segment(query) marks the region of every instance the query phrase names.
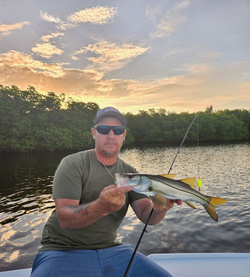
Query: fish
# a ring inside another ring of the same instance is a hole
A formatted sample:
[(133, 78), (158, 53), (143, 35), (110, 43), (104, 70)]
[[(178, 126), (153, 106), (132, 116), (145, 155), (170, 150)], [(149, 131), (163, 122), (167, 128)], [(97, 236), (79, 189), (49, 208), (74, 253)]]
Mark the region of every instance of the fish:
[(133, 191), (146, 195), (153, 198), (161, 207), (166, 207), (166, 198), (174, 200), (179, 199), (181, 200), (194, 209), (196, 209), (194, 202), (198, 202), (205, 208), (207, 212), (214, 221), (218, 222), (218, 216), (215, 210), (216, 206), (226, 203), (227, 199), (204, 195), (193, 188), (196, 188), (195, 182), (196, 178), (195, 177), (176, 180), (174, 179), (177, 174), (166, 174), (156, 175), (133, 173), (115, 173), (117, 187), (127, 186), (131, 186)]

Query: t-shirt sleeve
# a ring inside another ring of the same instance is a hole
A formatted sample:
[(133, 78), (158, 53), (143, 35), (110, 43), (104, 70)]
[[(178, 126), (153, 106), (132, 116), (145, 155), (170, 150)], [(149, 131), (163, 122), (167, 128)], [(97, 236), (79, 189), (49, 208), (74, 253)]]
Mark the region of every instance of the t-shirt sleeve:
[(65, 199), (80, 200), (82, 191), (82, 177), (78, 165), (77, 167), (77, 163), (72, 161), (69, 157), (64, 157), (66, 158), (63, 158), (58, 167), (55, 173), (53, 183), (53, 199)]

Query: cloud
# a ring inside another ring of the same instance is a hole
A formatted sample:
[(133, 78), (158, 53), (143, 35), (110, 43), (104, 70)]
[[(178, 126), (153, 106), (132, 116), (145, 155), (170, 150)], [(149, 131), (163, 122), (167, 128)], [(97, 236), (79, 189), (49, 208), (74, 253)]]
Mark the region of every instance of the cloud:
[(199, 54), (198, 57), (201, 61), (202, 60), (208, 61), (217, 59), (217, 58), (222, 56), (222, 53), (220, 52), (207, 52), (205, 53)]
[(209, 71), (210, 70), (210, 66), (207, 64), (193, 64), (191, 65), (190, 65), (189, 69), (190, 73), (194, 75), (198, 75), (203, 74)]
[(56, 28), (60, 30), (66, 31), (68, 29), (74, 29), (79, 26), (77, 25), (79, 24), (74, 23), (66, 22), (61, 22)]
[(189, 6), (190, 2), (189, 4), (189, 1), (184, 1), (177, 3), (173, 8), (173, 10), (177, 11), (185, 8)]
[(51, 64), (38, 61), (33, 59), (32, 55), (25, 54), (15, 51), (9, 51), (8, 53), (0, 54), (0, 84), (7, 86), (16, 85), (21, 89), (25, 89), (30, 85), (35, 86), (37, 90), (44, 93), (48, 91), (52, 91), (56, 93), (60, 93), (64, 92), (71, 96), (80, 98), (84, 95), (87, 97), (92, 97), (92, 102), (94, 96), (102, 94), (104, 90), (107, 91), (105, 81), (102, 82), (103, 74), (94, 70), (65, 69), (63, 63), (57, 63)]
[(172, 50), (165, 53), (165, 57), (167, 57), (175, 55), (184, 53), (195, 50), (196, 48), (197, 50), (197, 47), (191, 46), (192, 47), (181, 48)]
[(54, 17), (53, 15), (49, 15), (48, 13), (41, 11), (40, 10), (40, 15), (42, 19), (48, 22), (55, 23), (60, 23), (61, 21), (59, 17)]
[(86, 52), (92, 53), (95, 57), (86, 57), (90, 61), (95, 65), (97, 65), (100, 71), (104, 71), (106, 72), (115, 70), (122, 67), (132, 59), (133, 59), (149, 50), (149, 48), (131, 44), (126, 44), (118, 45), (118, 44), (105, 41), (102, 41), (95, 44), (91, 44), (73, 53), (72, 58), (76, 60), (77, 58), (76, 56)]
[(242, 86), (242, 90), (238, 97), (242, 100), (244, 100), (242, 101), (246, 100), (250, 101), (250, 96), (249, 98), (250, 92), (250, 82), (245, 82), (247, 83), (243, 83)]
[(0, 34), (5, 36), (10, 34), (12, 30), (22, 29), (24, 25), (29, 25), (30, 23), (26, 21), (22, 22), (21, 22), (9, 25), (5, 25), (1, 24), (0, 27)]
[(83, 48), (79, 50), (74, 52), (71, 56), (72, 59), (74, 60), (78, 60), (80, 59), (76, 56), (83, 54), (85, 51), (85, 49)]
[(97, 6), (95, 7), (82, 10), (81, 10), (70, 15), (66, 17), (66, 21), (60, 22), (60, 25), (57, 27), (62, 30), (73, 29), (79, 26), (79, 24), (84, 23), (90, 23), (96, 25), (104, 25), (114, 21), (114, 17), (118, 14), (117, 9), (118, 8), (112, 7), (107, 7)]
[(6, 53), (0, 54), (0, 67), (2, 72), (1, 74), (3, 79), (8, 73), (4, 72), (3, 68), (11, 68), (18, 72), (22, 75), (22, 70), (26, 69), (31, 72), (36, 73), (41, 73), (47, 76), (50, 76), (54, 78), (62, 77), (64, 75), (63, 64), (57, 63), (52, 64), (44, 63), (40, 61), (34, 60), (32, 56), (27, 54), (24, 54), (13, 50)]
[(158, 79), (150, 81), (122, 80), (117, 79), (109, 80), (110, 85), (109, 86), (110, 89), (107, 94), (107, 101), (103, 96), (97, 95), (96, 98), (96, 102), (100, 99), (99, 103), (101, 103), (102, 107), (106, 105), (113, 105), (118, 107), (121, 111), (126, 112), (130, 111), (131, 112), (136, 113), (140, 110), (147, 110), (151, 108), (164, 108), (169, 111), (174, 111), (178, 112), (183, 110), (191, 112), (198, 109), (203, 110), (212, 102), (207, 103), (206, 98), (201, 94), (200, 87), (202, 86), (202, 82), (198, 77), (184, 76), (174, 76), (174, 77)]
[(140, 46), (137, 46), (132, 44), (128, 44), (118, 45), (114, 43), (110, 43), (106, 41), (102, 41), (104, 42), (99, 42), (95, 44), (89, 44), (86, 48), (85, 46), (85, 51), (89, 51), (99, 56), (99, 57), (88, 58), (95, 63), (100, 63), (121, 60), (129, 59), (134, 58), (146, 52), (149, 48), (145, 48)]
[(33, 52), (42, 57), (48, 59), (50, 58), (54, 55), (60, 55), (64, 52), (62, 50), (53, 45), (49, 43), (37, 43), (35, 48), (34, 46), (32, 49)]
[(72, 23), (91, 23), (97, 25), (103, 25), (108, 23), (112, 21), (113, 20), (115, 15), (117, 15), (117, 9), (113, 7), (106, 7), (99, 6), (91, 8), (82, 10), (81, 10), (72, 14), (67, 17), (67, 21), (71, 22)]
[(158, 23), (159, 17), (161, 17), (162, 11), (163, 11), (165, 6), (163, 1), (161, 2), (156, 4), (155, 2), (152, 2), (147, 6), (146, 7), (145, 17), (151, 21), (154, 25), (157, 25)]
[(168, 11), (166, 13), (162, 18), (159, 23), (156, 30), (152, 33), (151, 34), (151, 38), (158, 38), (167, 37), (171, 35), (172, 33), (176, 32), (177, 28), (181, 25), (186, 22), (186, 17), (182, 15), (181, 15), (180, 11), (185, 8), (189, 5), (189, 1), (185, 1), (178, 3), (174, 6)]
[(213, 102), (206, 103), (204, 99), (200, 99), (202, 95), (200, 89), (202, 86), (202, 81), (199, 76), (177, 76), (149, 81), (124, 80), (118, 79), (103, 79), (104, 75), (96, 70), (87, 70), (67, 69), (63, 68), (63, 64), (49, 64), (34, 60), (31, 55), (26, 55), (13, 51), (0, 55), (0, 83), (3, 85), (9, 85), (18, 84), (19, 89), (24, 89), (30, 85), (35, 86), (38, 91), (42, 92), (53, 91), (56, 93), (65, 93), (70, 96), (85, 102), (91, 101), (105, 105), (118, 104), (115, 106), (134, 112), (142, 109), (157, 108), (164, 107), (169, 110), (185, 109), (188, 105), (190, 111), (193, 106), (204, 104), (204, 108)]
[[(198, 63), (188, 67), (184, 75), (175, 76), (167, 78), (156, 79), (148, 81), (142, 81), (130, 79), (106, 79), (104, 73), (96, 70), (84, 70), (64, 68), (64, 64), (60, 63), (50, 64), (34, 60), (33, 56), (14, 51), (9, 51), (8, 53), (0, 54), (0, 84), (7, 86), (16, 85), (21, 89), (25, 89), (30, 85), (35, 86), (38, 91), (44, 93), (51, 91), (58, 93), (65, 93), (70, 97), (85, 102), (94, 102), (102, 106), (113, 105), (118, 107), (121, 111), (125, 112), (129, 111), (135, 113), (141, 110), (164, 108), (168, 111), (173, 111), (177, 112), (186, 111), (204, 111), (206, 107), (213, 105), (215, 109), (222, 108), (242, 108), (246, 107), (246, 103), (250, 103), (250, 86), (249, 81), (242, 82), (233, 80), (232, 76), (240, 75), (242, 71), (249, 72), (249, 62), (233, 63), (219, 69), (209, 68), (206, 64)], [(123, 55), (120, 53), (119, 58), (134, 56), (131, 54)], [(237, 107), (234, 105), (237, 99)], [(118, 58), (113, 58), (114, 62)], [(91, 46), (90, 49), (96, 49)], [(92, 53), (97, 53), (96, 50)]]
[(58, 33), (51, 33), (50, 35), (46, 35), (41, 37), (41, 40), (45, 42), (49, 42), (49, 40), (55, 38), (59, 36), (64, 36), (64, 33), (59, 32), (61, 33), (56, 32)]

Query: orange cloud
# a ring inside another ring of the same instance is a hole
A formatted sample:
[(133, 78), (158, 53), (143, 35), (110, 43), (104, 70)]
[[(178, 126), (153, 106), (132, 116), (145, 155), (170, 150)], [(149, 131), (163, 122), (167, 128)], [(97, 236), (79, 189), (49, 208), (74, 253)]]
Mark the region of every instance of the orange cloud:
[(42, 57), (48, 59), (52, 57), (54, 55), (60, 55), (64, 52), (62, 50), (53, 45), (49, 43), (38, 43), (35, 48), (34, 46), (32, 49), (33, 52)]
[[(186, 75), (175, 76), (167, 78), (153, 79), (149, 81), (142, 81), (130, 79), (125, 80), (121, 79), (104, 79), (104, 73), (96, 70), (65, 69), (63, 64), (49, 64), (34, 60), (32, 55), (26, 55), (19, 52), (11, 51), (4, 54), (0, 54), (0, 84), (7, 86), (16, 85), (21, 89), (25, 89), (30, 85), (34, 86), (40, 92), (44, 93), (52, 91), (58, 94), (64, 93), (68, 96), (81, 101), (86, 102), (92, 101), (98, 104), (102, 107), (110, 105), (116, 106), (124, 112), (129, 111), (135, 113), (142, 109), (147, 110), (151, 108), (164, 108), (169, 111), (181, 112), (182, 111), (204, 111), (206, 107), (213, 105), (215, 109), (227, 107), (238, 108), (244, 107), (250, 101), (249, 82), (242, 83), (234, 81), (230, 79), (221, 79), (221, 72), (225, 72), (227, 68), (222, 68), (220, 72), (211, 68), (207, 73), (205, 69), (201, 74), (191, 74), (187, 70)], [(232, 74), (238, 71), (240, 66), (249, 67), (246, 63), (231, 65)], [(238, 96), (242, 98), (242, 106), (234, 106), (236, 101), (241, 100)]]
[(99, 42), (95, 44), (91, 44), (86, 47), (85, 46), (85, 51), (89, 51), (95, 54), (95, 55), (99, 55), (99, 57), (88, 58), (95, 63), (99, 63), (129, 59), (134, 58), (146, 52), (149, 48), (146, 48), (138, 46), (131, 44), (124, 44), (120, 46), (114, 43), (110, 43), (105, 41), (101, 42)]
[(114, 16), (117, 15), (117, 9), (113, 7), (106, 7), (98, 6), (92, 8), (81, 10), (72, 14), (67, 17), (67, 20), (72, 23), (90, 23), (100, 25), (106, 24), (113, 20)]
[[(0, 54), (0, 68), (2, 68), (6, 66), (21, 73), (22, 69), (27, 69), (32, 72), (35, 73), (42, 73), (42, 74), (56, 78), (61, 77), (64, 75), (63, 64), (55, 63), (54, 64), (44, 63), (40, 61), (36, 60), (34, 60), (32, 56), (27, 54), (24, 54), (13, 50), (3, 54)], [(7, 73), (2, 72), (2, 77), (7, 75)]]
[(46, 35), (41, 37), (41, 40), (45, 42), (50, 42), (48, 41), (59, 36), (64, 36), (64, 33), (51, 33), (50, 35)]
[(119, 45), (115, 43), (111, 43), (106, 41), (102, 41), (95, 44), (91, 44), (73, 53), (72, 59), (77, 60), (77, 55), (87, 52), (93, 53), (95, 57), (88, 57), (87, 59), (93, 62), (93, 68), (98, 67), (98, 71), (109, 72), (121, 68), (126, 64), (132, 59), (136, 58), (138, 56), (143, 54), (149, 50), (149, 47), (144, 47), (131, 44), (127, 44)]
[(22, 29), (24, 25), (29, 25), (30, 23), (26, 21), (22, 22), (9, 25), (0, 25), (0, 34), (5, 36), (10, 34), (12, 30)]

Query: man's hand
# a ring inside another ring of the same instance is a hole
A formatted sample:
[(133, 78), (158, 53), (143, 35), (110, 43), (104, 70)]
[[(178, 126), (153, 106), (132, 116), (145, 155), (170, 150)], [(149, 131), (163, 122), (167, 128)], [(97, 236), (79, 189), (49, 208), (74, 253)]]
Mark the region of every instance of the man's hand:
[(163, 200), (162, 205), (164, 202), (164, 207), (162, 207), (158, 204), (152, 199), (152, 201), (151, 202), (149, 198), (145, 198), (139, 199), (133, 202), (131, 206), (139, 219), (144, 223), (146, 223), (148, 219), (150, 213), (152, 209), (152, 203), (154, 207), (154, 211), (150, 219), (149, 224), (150, 225), (154, 225), (158, 223), (164, 218), (167, 211), (173, 207), (176, 202), (179, 206), (180, 204), (181, 206), (182, 202), (181, 200), (173, 200), (162, 197), (164, 201)]
[(59, 223), (62, 229), (79, 229), (84, 228), (112, 212), (121, 209), (125, 203), (125, 193), (130, 191), (132, 188), (128, 186), (119, 188), (116, 187), (116, 185), (112, 185), (103, 189), (98, 199), (92, 202), (79, 205), (79, 200), (63, 199), (55, 199), (57, 214)]
[(154, 211), (157, 213), (165, 213), (174, 206), (175, 202), (178, 205), (182, 205), (182, 200), (178, 199), (173, 200), (171, 199), (167, 199), (166, 197), (166, 207), (163, 207), (158, 204), (152, 197), (151, 200), (152, 198), (152, 202), (154, 206)]
[(104, 214), (108, 214), (111, 212), (120, 210), (124, 205), (126, 200), (125, 194), (133, 189), (129, 186), (119, 187), (119, 188), (115, 185), (111, 185), (105, 188), (104, 188), (99, 197), (97, 201), (98, 205)]

